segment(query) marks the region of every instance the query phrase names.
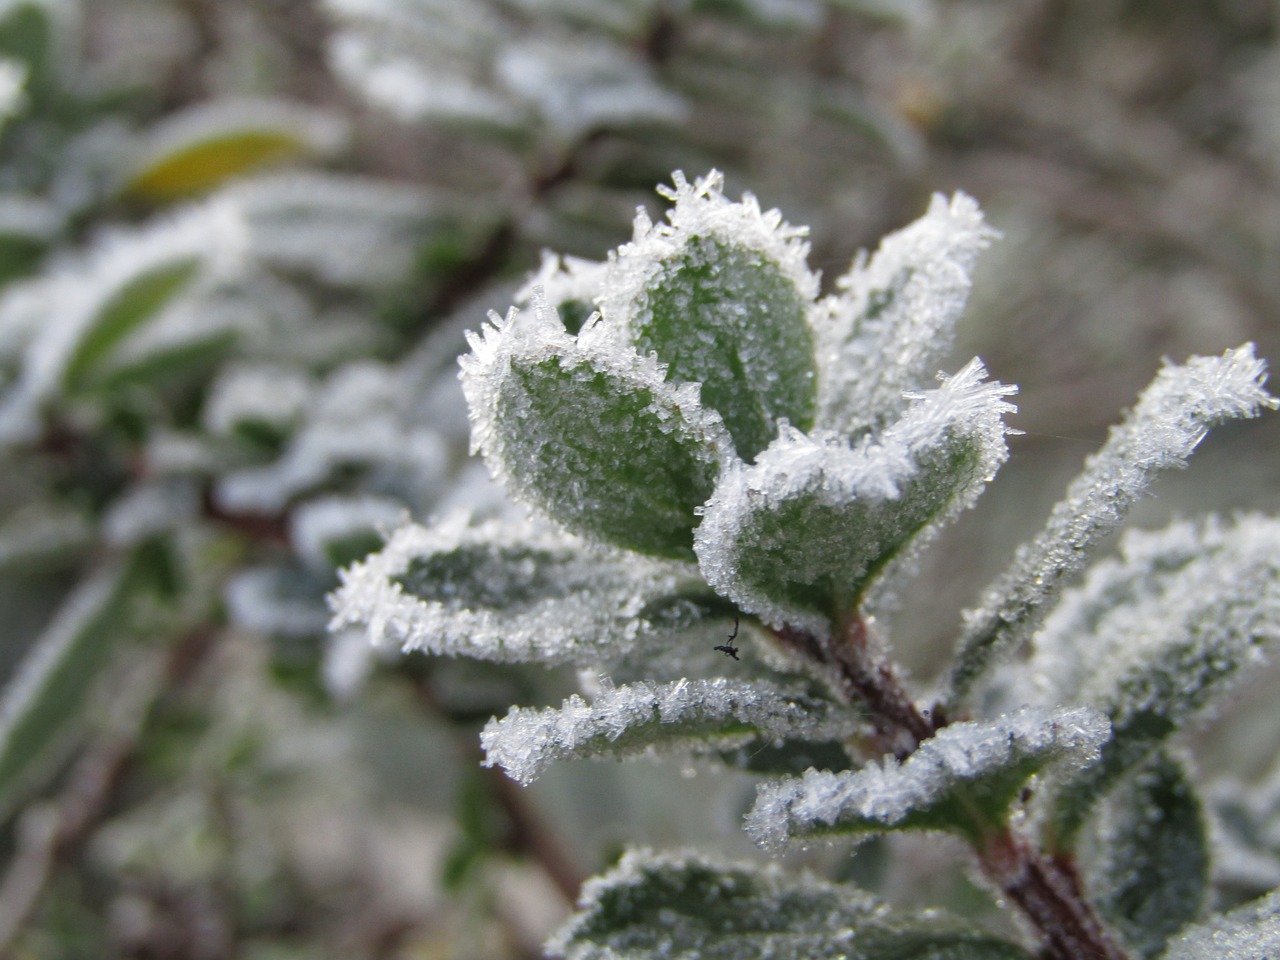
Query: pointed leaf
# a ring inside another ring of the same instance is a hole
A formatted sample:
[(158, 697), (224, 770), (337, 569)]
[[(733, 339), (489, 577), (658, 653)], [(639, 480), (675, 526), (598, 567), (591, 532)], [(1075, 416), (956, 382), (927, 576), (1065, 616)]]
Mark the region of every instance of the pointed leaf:
[(194, 279), (200, 267), (200, 259), (195, 256), (186, 256), (172, 261), (159, 263), (132, 277), (111, 295), (100, 307), (68, 360), (63, 376), (68, 388), (82, 388), (88, 380), (90, 372), (126, 337), (141, 325), (152, 319)]
[(833, 740), (853, 734), (861, 725), (858, 714), (811, 695), (802, 687), (783, 688), (766, 682), (748, 682), (717, 678), (658, 684), (642, 681), (606, 691), (589, 703), (575, 695), (558, 708), (540, 710), (515, 707), (503, 718), (490, 720), (481, 735), (487, 766), (501, 765), (511, 777), (527, 785), (555, 761), (608, 756), (634, 756), (655, 747), (692, 750), (705, 753), (756, 740), (771, 741), (791, 736)]
[(938, 389), (926, 395), (875, 442), (866, 441), (854, 449), (833, 435), (810, 438), (793, 431), (785, 432), (750, 466), (731, 467), (722, 477), (694, 539), (703, 575), (719, 591), (776, 628), (787, 624), (825, 635), (859, 604), (870, 582), (913, 540), (972, 503), (1007, 454), (1001, 415), (1013, 407), (1002, 399), (1013, 390), (998, 383), (985, 383), (983, 366), (976, 360)]
[[(1058, 802), (1057, 827), (1060, 842), (1069, 845), (1091, 804), (1127, 771), (1140, 764), (1166, 739), (1183, 726), (1262, 656), (1261, 645), (1280, 637), (1280, 520), (1253, 515), (1241, 517), (1231, 526), (1211, 518), (1201, 524), (1179, 523), (1159, 533), (1133, 533), (1123, 541), (1123, 561), (1099, 565), (1067, 608), (1063, 623), (1078, 619), (1071, 612), (1108, 591), (1108, 581), (1140, 584), (1142, 588), (1100, 617), (1091, 635), (1070, 637), (1080, 650), (1080, 667), (1055, 673), (1051, 668), (1061, 657), (1046, 657), (1048, 698), (1066, 702), (1090, 702), (1112, 718), (1115, 738), (1103, 748), (1101, 762), (1083, 771), (1064, 788)], [(1066, 641), (1055, 619), (1037, 639), (1038, 648), (1051, 649)], [(1055, 689), (1047, 677), (1059, 677), (1064, 686)]]
[(691, 560), (695, 510), (710, 496), (722, 462), (730, 456), (720, 418), (700, 405), (697, 385), (675, 386), (666, 382), (662, 368), (622, 343), (602, 324), (591, 325), (575, 338), (568, 335), (552, 311), (540, 302), (533, 313), (515, 313), (470, 339), (474, 351), (461, 359), (463, 387), (471, 410), (474, 448), (483, 453), (492, 471), (510, 492), (576, 533), (642, 553)]
[(955, 723), (942, 729), (902, 763), (890, 757), (855, 772), (834, 773), (810, 770), (801, 778), (763, 784), (758, 789), (756, 802), (746, 819), (746, 829), (763, 845), (776, 847), (839, 835), (865, 835), (904, 829), (936, 829), (957, 832), (976, 840), (978, 835), (1005, 822), (1010, 804), (1029, 778), (1055, 762), (1083, 763), (1093, 759), (1111, 731), (1105, 717), (1087, 708), (1053, 712), (1027, 708), (991, 721)]
[(650, 560), (587, 543), (544, 525), (495, 521), (470, 527), (465, 516), (455, 515), (429, 528), (413, 525), (398, 529), (381, 551), (341, 573), (343, 584), (330, 600), (335, 612), (331, 629), (361, 624), (373, 644), (393, 644), (437, 654), (462, 655), (497, 661), (595, 664), (629, 653), (644, 643), (658, 642), (669, 632), (710, 613), (714, 598), (685, 565)]
[(1178, 937), (1165, 954), (1163, 960), (1271, 960), (1280, 955), (1280, 892), (1273, 892), (1265, 897), (1247, 904), (1188, 930)]
[(1170, 937), (1199, 916), (1209, 889), (1209, 844), (1202, 806), (1182, 766), (1161, 751), (1136, 771), (1108, 796), (1099, 810), (1095, 842), (1097, 852), (1086, 870), (1087, 888), (1100, 913), (1137, 953), (1145, 957), (1158, 957)]
[(976, 202), (962, 193), (950, 199), (935, 194), (924, 218), (885, 238), (871, 260), (860, 257), (845, 276), (836, 281), (842, 292), (822, 302), (817, 325), (821, 371), (819, 426), (850, 436), (883, 427), (904, 409), (903, 396), (928, 377), (953, 344), (955, 326), (964, 309), (977, 256), (999, 234), (986, 225)]
[(633, 242), (621, 248), (609, 265), (601, 305), (607, 323), (624, 325), (641, 354), (655, 353), (673, 381), (700, 383), (703, 403), (720, 413), (742, 459), (750, 461), (775, 437), (779, 417), (804, 430), (812, 424), (816, 401), (817, 376), (808, 314), (817, 291), (817, 280), (804, 263), (809, 247), (798, 239), (806, 232), (783, 223), (777, 211), (763, 212), (750, 194), (735, 204), (722, 197), (722, 177), (715, 171), (691, 185), (677, 172), (674, 189), (664, 192), (676, 204), (668, 215), (670, 223), (653, 225), (641, 213)]
[(1217, 357), (1193, 357), (1183, 366), (1165, 365), (1121, 424), (1113, 427), (1104, 446), (1086, 460), (1083, 472), (1070, 483), (1065, 499), (1055, 506), (1043, 531), (1032, 541), (1019, 548), (1007, 570), (988, 589), (979, 608), (967, 612), (960, 652), (949, 681), (951, 703), (961, 700), (1002, 653), (1012, 650), (1040, 624), (1046, 604), (1067, 576), (1080, 570), (1103, 537), (1117, 527), (1160, 470), (1181, 466), (1212, 426), (1232, 419), (1252, 417), (1277, 403), (1264, 389), (1265, 364), (1256, 358), (1250, 343)]
[(83, 711), (89, 692), (108, 661), (114, 642), (127, 628), (126, 618), (130, 602), (140, 582), (136, 567), (128, 565), (101, 573), (75, 589), (31, 648), (0, 696), (0, 810), (8, 810), (41, 771), (42, 764)]
[(546, 946), (548, 956), (562, 960), (648, 960), (658, 956), (674, 960), (1029, 960), (1019, 947), (937, 911), (893, 913), (856, 887), (829, 884), (810, 877), (787, 877), (778, 871), (737, 864), (722, 864), (689, 852), (662, 854), (633, 849), (615, 867), (584, 885), (578, 912)]
[(141, 156), (123, 189), (127, 193), (163, 202), (204, 193), (233, 177), (306, 154), (330, 151), (343, 140), (343, 124), (334, 116), (299, 104), (268, 100), (250, 101), (227, 100), (202, 103), (170, 117), (149, 133), (140, 151)]

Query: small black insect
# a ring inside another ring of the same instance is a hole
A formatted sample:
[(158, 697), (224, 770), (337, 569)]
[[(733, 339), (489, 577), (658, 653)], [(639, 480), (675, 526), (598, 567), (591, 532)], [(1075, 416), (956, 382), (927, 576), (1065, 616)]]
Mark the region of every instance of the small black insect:
[(714, 647), (715, 650), (720, 651), (733, 658), (735, 661), (740, 659), (738, 655), (740, 649), (732, 644), (737, 637), (739, 628), (739, 619), (735, 616), (735, 627), (726, 644), (718, 645)]

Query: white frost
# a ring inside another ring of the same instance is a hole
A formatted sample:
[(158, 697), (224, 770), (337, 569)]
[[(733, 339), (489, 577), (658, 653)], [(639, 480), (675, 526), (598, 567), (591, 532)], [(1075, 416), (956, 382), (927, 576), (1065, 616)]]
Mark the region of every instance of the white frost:
[(962, 697), (995, 657), (1017, 645), (1041, 622), (1044, 605), (1066, 576), (1082, 568), (1101, 539), (1119, 525), (1159, 470), (1180, 467), (1213, 425), (1232, 419), (1256, 416), (1264, 407), (1274, 407), (1277, 401), (1264, 390), (1265, 364), (1254, 355), (1253, 344), (1246, 344), (1219, 357), (1194, 357), (1181, 366), (1166, 364), (1121, 423), (1113, 427), (1104, 446), (1086, 460), (1083, 471), (1070, 483), (1064, 499), (1055, 506), (1043, 531), (1017, 551), (1009, 567), (987, 591), (980, 606), (966, 613), (960, 658), (951, 678), (952, 699)]
[(935, 194), (926, 215), (909, 226), (884, 238), (874, 256), (860, 255), (849, 271), (837, 281), (841, 293), (824, 299), (815, 315), (820, 386), (817, 425), (848, 435), (882, 426), (902, 409), (904, 395), (915, 388), (952, 346), (955, 326), (965, 307), (977, 256), (1000, 234), (985, 224), (977, 202), (960, 192), (950, 199)]
[(865, 833), (892, 828), (905, 819), (940, 802), (960, 786), (1033, 761), (1043, 764), (1062, 761), (1084, 764), (1094, 759), (1111, 734), (1108, 718), (1087, 707), (1052, 712), (1029, 707), (991, 721), (954, 723), (938, 732), (901, 764), (891, 756), (853, 772), (837, 773), (810, 769), (801, 777), (760, 785), (756, 802), (746, 819), (746, 829), (761, 843), (771, 848), (839, 832), (843, 827)]
[[(797, 583), (811, 584), (837, 577), (853, 582), (884, 553), (881, 544), (900, 546), (909, 535), (917, 538), (917, 548), (945, 521), (970, 505), (1007, 456), (1003, 415), (1015, 408), (1004, 399), (1017, 388), (984, 380), (985, 369), (977, 358), (932, 392), (913, 395), (912, 407), (879, 437), (865, 437), (853, 448), (842, 438), (824, 432), (809, 436), (788, 428), (750, 466), (734, 465), (724, 472), (695, 535), (695, 548), (703, 575), (717, 590), (774, 627), (790, 624), (822, 635), (830, 628), (825, 616), (777, 602), (772, 582), (755, 582), (743, 576), (744, 564), (753, 563), (760, 551), (786, 551), (786, 568), (777, 574)], [(973, 443), (979, 451), (977, 467), (945, 490), (948, 501), (925, 531), (910, 532), (897, 529), (902, 496), (926, 472), (925, 461), (945, 453), (958, 442)], [(794, 531), (805, 543), (760, 542), (752, 531), (762, 513), (776, 511), (801, 498), (833, 511), (857, 506), (860, 537), (842, 528)]]
[[(668, 596), (692, 570), (681, 564), (651, 560), (587, 543), (545, 524), (507, 519), (472, 526), (465, 515), (455, 515), (427, 527), (412, 524), (395, 531), (382, 551), (341, 572), (342, 585), (330, 598), (334, 613), (331, 630), (360, 625), (371, 643), (506, 662), (597, 663), (629, 651), (641, 637), (646, 626), (640, 615), (649, 600)], [(471, 556), (492, 557), (485, 583), (452, 586), (442, 579), (439, 598), (422, 599), (397, 582), (417, 558), (448, 557), (464, 550)], [(463, 590), (480, 590), (488, 602), (476, 603)]]
[(820, 740), (838, 739), (856, 732), (860, 723), (852, 712), (835, 710), (807, 695), (802, 688), (784, 688), (771, 683), (711, 679), (687, 679), (661, 684), (643, 681), (604, 690), (589, 703), (575, 694), (560, 707), (541, 710), (513, 707), (503, 719), (491, 718), (481, 735), (487, 766), (501, 765), (513, 779), (528, 785), (555, 761), (641, 754), (654, 747), (715, 750), (755, 739), (776, 740), (791, 737)]

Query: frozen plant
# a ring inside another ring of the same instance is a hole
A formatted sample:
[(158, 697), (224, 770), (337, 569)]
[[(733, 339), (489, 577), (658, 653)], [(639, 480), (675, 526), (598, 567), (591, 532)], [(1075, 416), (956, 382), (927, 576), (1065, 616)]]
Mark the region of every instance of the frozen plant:
[[(531, 516), (526, 522), (446, 520), (396, 531), (382, 552), (348, 569), (334, 598), (334, 629), (365, 628), (374, 644), (492, 660), (578, 664), (606, 681), (550, 710), (515, 707), (481, 734), (487, 760), (527, 784), (554, 761), (670, 751), (742, 767), (762, 776), (745, 828), (770, 851), (899, 831), (940, 831), (966, 846), (999, 906), (1016, 914), (1017, 937), (938, 912), (899, 908), (853, 886), (682, 853), (634, 851), (583, 889), (579, 911), (548, 945), (552, 956), (584, 960), (679, 958), (981, 958), (1272, 957), (1280, 935), (1278, 895), (1211, 917), (1208, 836), (1197, 790), (1168, 742), (1245, 670), (1280, 629), (1280, 521), (1259, 515), (1178, 523), (1163, 532), (1129, 534), (1116, 560), (1093, 555), (1161, 469), (1181, 466), (1211, 426), (1274, 406), (1252, 345), (1165, 367), (1085, 466), (1045, 525), (964, 617), (946, 682), (930, 697), (906, 688), (875, 615), (892, 595), (909, 602), (912, 559), (940, 527), (973, 502), (1005, 459), (1012, 387), (990, 380), (977, 358), (929, 385), (963, 310), (976, 257), (996, 237), (969, 196), (935, 197), (924, 216), (857, 260), (826, 297), (808, 266), (805, 233), (748, 197), (729, 201), (715, 172), (692, 183), (676, 172), (665, 222), (637, 215), (633, 239), (598, 264), (549, 257), (523, 303), (475, 334), (461, 364), (475, 450)], [(589, 316), (573, 331), (562, 317)]]

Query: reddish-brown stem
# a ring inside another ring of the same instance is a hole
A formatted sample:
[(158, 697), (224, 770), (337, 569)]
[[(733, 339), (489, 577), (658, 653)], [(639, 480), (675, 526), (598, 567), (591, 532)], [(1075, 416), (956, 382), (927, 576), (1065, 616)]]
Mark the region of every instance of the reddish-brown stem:
[[(985, 837), (976, 850), (982, 869), (1012, 903), (1016, 904), (1043, 939), (1046, 955), (1054, 960), (1129, 960), (1086, 899), (1072, 861), (1065, 857), (1050, 857), (1007, 828), (993, 835), (987, 825), (975, 824), (974, 836)], [(902, 761), (949, 722), (940, 710), (924, 711), (914, 702), (895, 673), (892, 664), (874, 653), (865, 619), (855, 615), (840, 634), (825, 638), (789, 627), (776, 632), (777, 640), (785, 647), (828, 670), (838, 691), (848, 702), (867, 708), (876, 734), (876, 746)]]
[(1044, 938), (1047, 953), (1056, 960), (1128, 960), (1127, 955), (1111, 935), (1084, 897), (1074, 865), (1063, 858), (1051, 858), (1030, 845), (1027, 839), (1007, 831), (992, 839), (978, 854), (984, 870), (1012, 902), (1016, 903)]
[(921, 742), (933, 736), (946, 722), (939, 713), (925, 714), (908, 695), (890, 663), (872, 652), (866, 619), (854, 617), (841, 635), (824, 638), (790, 628), (784, 628), (776, 634), (781, 644), (830, 670), (842, 694), (849, 702), (866, 706), (877, 734), (878, 746), (901, 759), (911, 754)]

